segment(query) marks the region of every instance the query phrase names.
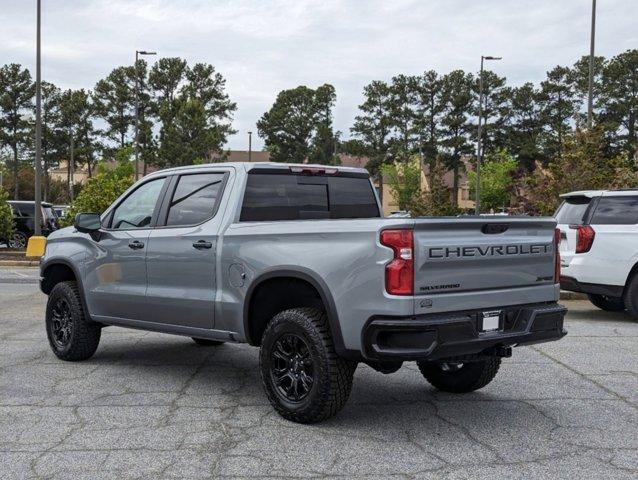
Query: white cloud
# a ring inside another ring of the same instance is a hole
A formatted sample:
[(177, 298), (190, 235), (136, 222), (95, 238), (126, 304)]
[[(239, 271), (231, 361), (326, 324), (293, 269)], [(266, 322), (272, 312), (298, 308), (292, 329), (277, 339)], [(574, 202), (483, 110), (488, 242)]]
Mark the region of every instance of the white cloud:
[[(255, 122), (270, 106), (279, 90), (303, 84), (317, 86), (327, 82), (336, 86), (338, 97), (335, 118), (335, 128), (347, 132), (356, 113), (363, 86), (373, 79), (388, 79), (397, 73), (419, 73), (429, 68), (444, 72), (457, 68), (476, 71), (481, 54), (502, 55), (504, 59), (491, 67), (514, 83), (542, 80), (547, 70), (558, 64), (571, 64), (588, 51), (591, 1), (585, 0), (520, 0), (516, 1), (424, 0), (325, 0), (321, 2), (306, 0), (214, 0), (110, 0), (43, 2), (43, 77), (65, 88), (89, 88), (116, 66), (132, 62), (135, 49), (152, 49), (164, 56), (182, 56), (191, 62), (200, 61), (211, 63), (227, 78), (227, 86), (232, 99), (239, 105), (234, 124), (239, 133), (229, 141), (232, 148), (246, 148), (246, 130), (255, 130)], [(32, 68), (34, 63), (35, 3), (0, 0), (3, 4), (0, 10), (0, 63), (19, 62)], [(635, 21), (638, 16), (638, 3), (634, 0), (608, 0), (598, 3), (597, 30), (597, 53), (610, 56), (638, 46)]]

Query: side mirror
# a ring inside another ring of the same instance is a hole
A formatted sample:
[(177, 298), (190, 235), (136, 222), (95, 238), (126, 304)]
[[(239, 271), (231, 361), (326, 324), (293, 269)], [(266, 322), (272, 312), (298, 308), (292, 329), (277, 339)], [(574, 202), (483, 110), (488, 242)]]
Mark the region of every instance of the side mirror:
[(100, 230), (101, 226), (101, 222), (100, 215), (96, 213), (80, 213), (75, 216), (74, 226), (77, 231), (84, 233), (92, 233)]

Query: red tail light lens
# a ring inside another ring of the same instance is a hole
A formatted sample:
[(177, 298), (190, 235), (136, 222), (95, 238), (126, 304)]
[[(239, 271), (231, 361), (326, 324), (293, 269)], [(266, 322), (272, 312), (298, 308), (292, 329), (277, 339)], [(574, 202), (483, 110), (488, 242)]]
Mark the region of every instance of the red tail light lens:
[(595, 232), (593, 228), (589, 225), (578, 225), (576, 228), (577, 232), (576, 239), (576, 246), (575, 253), (584, 253), (589, 252), (592, 246), (595, 236)]
[(556, 228), (554, 237), (555, 259), (554, 283), (560, 283), (561, 265), (560, 252), (561, 230), (558, 228)]
[(385, 274), (385, 282), (386, 290), (389, 294), (398, 295), (413, 295), (414, 289), (414, 270), (413, 247), (413, 230), (401, 229), (394, 230), (385, 230), (381, 232), (380, 239), (381, 244), (393, 249), (394, 255), (393, 260), (386, 265)]

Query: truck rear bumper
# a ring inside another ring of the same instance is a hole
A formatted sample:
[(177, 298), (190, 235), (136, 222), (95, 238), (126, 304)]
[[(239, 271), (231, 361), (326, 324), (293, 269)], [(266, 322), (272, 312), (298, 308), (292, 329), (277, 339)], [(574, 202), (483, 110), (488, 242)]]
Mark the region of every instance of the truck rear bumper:
[(364, 357), (369, 360), (382, 361), (435, 360), (482, 353), (495, 347), (506, 347), (546, 342), (560, 339), (568, 333), (563, 329), (563, 322), (567, 309), (562, 305), (553, 302), (549, 303), (505, 307), (501, 309), (501, 328), (497, 331), (479, 332), (482, 311), (466, 311), (408, 317), (373, 317), (367, 322), (363, 332)]

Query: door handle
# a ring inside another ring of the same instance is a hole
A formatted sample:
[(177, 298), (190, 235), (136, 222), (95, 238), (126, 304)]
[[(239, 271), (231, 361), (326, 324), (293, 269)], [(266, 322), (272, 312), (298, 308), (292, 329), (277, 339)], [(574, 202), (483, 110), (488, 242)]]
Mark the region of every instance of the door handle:
[(138, 240), (133, 240), (135, 241), (130, 241), (128, 245), (129, 247), (130, 248), (135, 250), (144, 248), (144, 243)]
[(193, 243), (193, 247), (197, 249), (211, 249), (212, 247), (212, 243), (204, 240), (200, 240)]

